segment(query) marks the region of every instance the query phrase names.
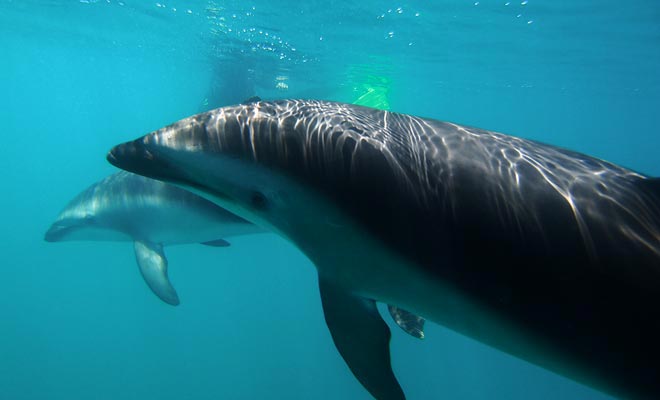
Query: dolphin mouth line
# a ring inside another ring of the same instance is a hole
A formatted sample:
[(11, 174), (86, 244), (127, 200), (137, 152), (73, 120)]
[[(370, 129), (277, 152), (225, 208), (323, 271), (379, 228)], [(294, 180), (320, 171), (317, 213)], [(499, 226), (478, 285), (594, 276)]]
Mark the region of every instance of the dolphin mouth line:
[(108, 152), (106, 158), (108, 162), (114, 166), (119, 168), (118, 164), (117, 166), (118, 161), (114, 153), (117, 146), (115, 146)]
[(66, 232), (72, 228), (66, 226), (52, 225), (47, 231), (44, 235), (44, 240), (47, 242), (57, 242), (61, 240), (63, 236), (65, 236)]
[[(191, 189), (199, 194), (207, 193), (216, 198), (224, 201), (231, 202), (237, 200), (230, 196), (220, 192), (204, 184), (172, 174), (167, 174), (165, 165), (160, 165), (161, 170), (160, 173), (154, 174), (149, 179), (153, 179), (168, 182), (175, 185), (180, 186), (187, 190)], [(134, 164), (128, 164), (123, 162), (122, 155), (130, 151), (135, 151), (139, 146), (143, 158), (150, 160), (154, 159), (153, 153), (146, 149), (143, 143), (136, 147), (136, 140), (115, 146), (107, 153), (106, 158), (109, 163), (118, 168), (123, 169), (135, 174), (144, 175)], [(126, 146), (133, 146), (127, 150)]]
[(52, 243), (59, 241), (49, 233), (51, 232), (47, 232), (44, 236), (44, 241)]

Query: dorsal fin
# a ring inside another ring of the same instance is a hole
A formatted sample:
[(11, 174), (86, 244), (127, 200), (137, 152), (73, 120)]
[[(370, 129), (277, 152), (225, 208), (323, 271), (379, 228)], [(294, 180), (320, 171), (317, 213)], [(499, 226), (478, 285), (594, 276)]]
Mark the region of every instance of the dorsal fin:
[(248, 104), (258, 102), (262, 101), (260, 100), (262, 99), (258, 96), (252, 96), (242, 101), (241, 104)]

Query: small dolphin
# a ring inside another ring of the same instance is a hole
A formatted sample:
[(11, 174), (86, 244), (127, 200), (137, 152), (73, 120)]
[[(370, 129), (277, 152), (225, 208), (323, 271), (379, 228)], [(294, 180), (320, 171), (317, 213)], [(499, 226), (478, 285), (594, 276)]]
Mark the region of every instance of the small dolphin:
[(193, 116), (112, 149), (107, 160), (121, 168), (189, 188), (248, 220), (280, 234), (300, 248), (317, 267), (323, 312), (336, 346), (358, 380), (376, 399), (402, 399), (406, 398), (391, 369), (389, 347), (390, 332), (373, 305), (375, 300), (399, 306), (501, 350), (611, 394), (628, 398), (660, 398), (660, 181), (598, 159), (556, 147), (480, 129), (340, 103), (289, 100), (248, 104), (222, 108)]
[(160, 299), (171, 305), (179, 305), (179, 297), (168, 279), (167, 260), (163, 251), (163, 246), (176, 244), (197, 243), (222, 247), (230, 245), (222, 238), (264, 232), (261, 228), (192, 193), (169, 184), (122, 171), (95, 183), (72, 200), (59, 215), (45, 235), (45, 240), (51, 242), (81, 240), (106, 241), (133, 241), (137, 263), (147, 284)]
[[(45, 240), (51, 242), (71, 240), (118, 241), (133, 241), (137, 263), (147, 284), (160, 299), (171, 305), (179, 305), (179, 298), (169, 280), (167, 271), (168, 263), (163, 250), (164, 245), (195, 243), (224, 248), (230, 244), (222, 238), (246, 234), (262, 233), (264, 230), (229, 212), (211, 202), (188, 191), (166, 183), (127, 172), (121, 171), (96, 183), (74, 198), (60, 214), (45, 235)], [(414, 337), (424, 339), (424, 319), (389, 304), (388, 309), (393, 319), (402, 330)]]

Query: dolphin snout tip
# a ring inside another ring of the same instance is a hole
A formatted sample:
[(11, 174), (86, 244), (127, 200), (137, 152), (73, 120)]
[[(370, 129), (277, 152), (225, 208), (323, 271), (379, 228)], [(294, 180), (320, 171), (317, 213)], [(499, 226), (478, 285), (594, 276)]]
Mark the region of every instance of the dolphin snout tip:
[(51, 226), (46, 232), (44, 235), (44, 240), (47, 242), (55, 242), (59, 241), (61, 237), (61, 233), (62, 229), (59, 229), (61, 228), (55, 226)]
[(115, 166), (117, 166), (117, 159), (115, 155), (115, 151), (117, 147), (118, 146), (115, 146), (107, 153), (106, 158), (109, 163)]
[(107, 153), (106, 158), (108, 162), (114, 166), (131, 172), (138, 173), (144, 168), (144, 160), (151, 160), (151, 155), (142, 139), (126, 142), (115, 146)]
[(123, 170), (150, 178), (168, 181), (176, 180), (180, 178), (178, 171), (170, 163), (167, 156), (165, 156), (158, 146), (155, 146), (148, 135), (136, 140), (127, 142), (114, 146), (108, 153), (106, 157), (107, 161), (114, 166)]
[(137, 141), (133, 141), (120, 144), (113, 147), (108, 153), (106, 157), (107, 161), (116, 167), (123, 168), (123, 165), (130, 161), (135, 159), (140, 153), (141, 146), (138, 145)]

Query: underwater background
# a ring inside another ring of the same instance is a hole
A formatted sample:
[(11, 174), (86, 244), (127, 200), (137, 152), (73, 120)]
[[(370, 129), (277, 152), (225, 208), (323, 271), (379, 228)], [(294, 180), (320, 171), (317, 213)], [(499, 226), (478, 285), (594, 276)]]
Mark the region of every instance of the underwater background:
[[(115, 171), (105, 160), (105, 153), (113, 146), (200, 111), (236, 103), (255, 95), (264, 99), (309, 98), (351, 102), (498, 131), (574, 149), (655, 176), (660, 176), (660, 8), (658, 0), (490, 1), (295, 1), (0, 0), (0, 219), (0, 399), (370, 399), (336, 352), (323, 318), (314, 267), (296, 248), (273, 234), (232, 238), (229, 249), (187, 245), (167, 247), (170, 277), (181, 298), (180, 307), (167, 306), (150, 292), (137, 270), (131, 243), (85, 242), (45, 243), (42, 235), (68, 201), (85, 188)], [(428, 322), (423, 342), (392, 327), (392, 365), (409, 399), (608, 399), (605, 395)]]

